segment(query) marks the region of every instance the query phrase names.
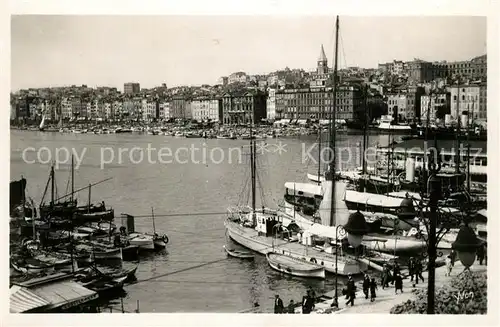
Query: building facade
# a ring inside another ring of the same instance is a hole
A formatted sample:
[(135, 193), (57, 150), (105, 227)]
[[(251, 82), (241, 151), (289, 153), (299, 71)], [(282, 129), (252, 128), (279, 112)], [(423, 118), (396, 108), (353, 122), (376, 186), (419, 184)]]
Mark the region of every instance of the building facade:
[(479, 111), (480, 103), (480, 93), (481, 86), (477, 84), (470, 85), (451, 86), (448, 88), (451, 94), (451, 113), (452, 119), (456, 121), (462, 115), (469, 115), (475, 119), (479, 116), (480, 110)]
[(268, 92), (268, 96), (266, 101), (266, 105), (267, 119), (270, 120), (275, 120), (276, 118), (276, 89), (269, 88), (267, 91)]
[(159, 104), (159, 118), (162, 120), (167, 120), (171, 118), (170, 109), (170, 102), (166, 100), (162, 100)]
[[(329, 119), (331, 111), (333, 107), (333, 88), (310, 88), (308, 89), (288, 89), (276, 91), (276, 119)], [(344, 85), (338, 87), (336, 103), (336, 120), (355, 121), (359, 119), (363, 113), (363, 96), (361, 88), (357, 86)]]
[(258, 90), (242, 90), (240, 91), (235, 91), (231, 93), (225, 93), (222, 98), (223, 118), (223, 124), (228, 125), (244, 125), (252, 123), (258, 123), (267, 116), (266, 111), (266, 103), (267, 97), (266, 93)]
[(124, 86), (124, 94), (135, 94), (140, 93), (140, 83), (131, 82), (129, 83), (125, 83)]
[(206, 121), (219, 122), (223, 120), (222, 103), (222, 99), (218, 98), (208, 97), (198, 97), (191, 100), (191, 105), (192, 119), (193, 119), (199, 122)]
[[(421, 121), (424, 126), (426, 126), (428, 121), (430, 125), (442, 122), (444, 121), (446, 115), (451, 113), (451, 94), (448, 92), (439, 92), (428, 95), (422, 95), (420, 104), (421, 106), (420, 113), (421, 111)], [(429, 118), (427, 116), (429, 112)]]

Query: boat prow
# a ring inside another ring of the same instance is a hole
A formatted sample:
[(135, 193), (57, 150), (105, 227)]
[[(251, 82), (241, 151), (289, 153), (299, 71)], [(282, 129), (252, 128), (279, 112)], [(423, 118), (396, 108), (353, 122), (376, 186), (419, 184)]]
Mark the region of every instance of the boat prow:
[(325, 279), (325, 268), (322, 266), (315, 263), (292, 257), (287, 255), (271, 252), (266, 255), (267, 260), (271, 268), (289, 275), (300, 277), (314, 278), (318, 278)]
[(227, 254), (230, 256), (243, 259), (254, 259), (254, 254), (250, 252), (246, 251), (237, 250), (233, 249), (229, 249), (225, 244), (223, 247)]

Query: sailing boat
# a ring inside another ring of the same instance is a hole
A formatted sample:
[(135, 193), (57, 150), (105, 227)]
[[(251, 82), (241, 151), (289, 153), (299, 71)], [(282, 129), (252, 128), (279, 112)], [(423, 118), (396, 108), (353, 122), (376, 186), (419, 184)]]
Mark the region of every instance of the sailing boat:
[(42, 120), (39, 126), (39, 130), (42, 131), (44, 131), (45, 125), (45, 116), (43, 112), (42, 113)]
[[(77, 200), (72, 198), (69, 200), (56, 202), (55, 195), (56, 188), (55, 177), (54, 165), (52, 165), (50, 170), (50, 174), (42, 198), (42, 203), (40, 207), (40, 217), (43, 219), (47, 217), (53, 217), (70, 218), (73, 214), (74, 211), (77, 205)], [(51, 184), (51, 198), (49, 204), (43, 203), (46, 193), (48, 189), (49, 183)], [(72, 177), (72, 191), (74, 186)]]
[[(252, 125), (250, 125), (250, 158), (252, 185), (252, 207), (229, 207), (228, 216), (225, 222), (226, 233), (235, 242), (245, 247), (264, 255), (271, 253), (279, 253), (291, 257), (318, 264), (324, 267), (326, 271), (343, 275), (360, 273), (367, 268), (366, 263), (343, 253), (338, 257), (335, 253), (342, 250), (325, 242), (322, 248), (313, 246), (315, 235), (322, 236), (313, 230), (303, 231), (291, 216), (264, 208), (257, 210), (255, 206), (256, 170), (255, 161), (255, 141), (253, 135)], [(331, 193), (331, 181), (326, 181), (328, 187)], [(336, 27), (338, 32), (338, 16)], [(326, 191), (325, 195), (331, 194)], [(338, 43), (338, 33), (337, 34), (337, 45)], [(330, 210), (334, 209), (330, 206)]]

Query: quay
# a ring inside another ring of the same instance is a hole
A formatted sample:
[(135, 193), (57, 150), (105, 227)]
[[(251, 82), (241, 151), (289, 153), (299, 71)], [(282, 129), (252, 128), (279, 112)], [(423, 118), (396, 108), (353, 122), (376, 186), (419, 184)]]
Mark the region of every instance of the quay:
[[(362, 281), (356, 284), (357, 288), (356, 297), (354, 302), (354, 306), (345, 306), (345, 296), (339, 294), (337, 311), (333, 311), (331, 307), (332, 302), (335, 295), (335, 290), (329, 292), (319, 297), (328, 299), (315, 304), (315, 308), (311, 314), (320, 314), (324, 313), (341, 314), (353, 314), (364, 313), (371, 314), (375, 313), (388, 314), (393, 307), (403, 303), (413, 298), (414, 294), (413, 290), (422, 289), (427, 289), (428, 272), (424, 271), (422, 274), (424, 278), (424, 282), (420, 282), (414, 288), (407, 275), (403, 278), (403, 293), (395, 294), (395, 286), (390, 284), (388, 288), (382, 289), (380, 280), (377, 281), (377, 285), (376, 298), (374, 302), (370, 302), (370, 298), (365, 299), (362, 289)], [(450, 283), (453, 278), (463, 272), (464, 266), (460, 261), (456, 261), (450, 276), (446, 276), (446, 266), (436, 268), (436, 289)], [(487, 266), (477, 264), (471, 267), (471, 271), (478, 272), (487, 272)], [(302, 309), (300, 306), (295, 309), (295, 313), (302, 313)]]

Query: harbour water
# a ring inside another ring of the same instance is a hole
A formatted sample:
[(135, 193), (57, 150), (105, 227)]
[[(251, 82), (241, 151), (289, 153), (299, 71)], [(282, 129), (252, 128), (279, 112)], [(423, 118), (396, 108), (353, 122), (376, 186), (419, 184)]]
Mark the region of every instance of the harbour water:
[[(151, 207), (155, 212), (155, 225), (158, 233), (167, 233), (170, 240), (166, 251), (142, 258), (136, 275), (139, 282), (126, 286), (125, 310), (132, 312), (140, 302), (140, 312), (237, 312), (251, 308), (256, 301), (264, 311), (271, 311), (274, 295), (279, 294), (286, 304), (291, 299), (298, 301), (310, 285), (318, 294), (334, 289), (333, 276), (328, 276), (326, 281), (314, 281), (281, 275), (268, 267), (264, 257), (259, 257), (253, 262), (227, 258), (222, 247), (226, 241), (223, 224), (226, 208), (249, 199), (249, 165), (245, 140), (203, 139), (192, 139), (136, 134), (110, 134), (106, 135), (49, 133), (22, 131), (11, 131), (11, 179), (27, 178), (27, 194), (39, 205), (49, 175), (50, 163), (27, 163), (22, 157), (23, 151), (31, 146), (35, 150), (27, 153), (26, 159), (37, 161), (36, 152), (43, 147), (48, 148), (54, 157), (57, 148), (73, 149), (80, 156), (85, 151), (81, 165), (75, 171), (75, 189), (110, 177), (114, 178), (91, 189), (92, 202), (102, 201), (115, 209), (116, 215), (127, 213), (135, 216), (136, 231), (152, 232)], [(307, 173), (317, 173), (317, 165), (304, 159), (305, 153), (317, 140), (313, 135), (294, 139), (266, 139), (269, 148), (258, 155), (259, 179), (262, 190), (257, 192), (257, 204), (277, 208), (283, 197), (285, 181), (307, 181)], [(187, 151), (179, 152), (179, 159), (165, 164), (158, 163), (158, 157), (153, 153), (153, 160), (148, 161), (147, 152), (148, 144), (151, 149), (167, 148), (174, 152), (180, 148), (206, 149), (209, 154), (213, 148), (241, 148), (243, 154), (241, 162), (236, 154), (229, 161), (225, 150), (226, 158), (219, 163), (209, 159), (204, 163), (200, 152), (192, 159)], [(69, 191), (70, 161), (55, 168), (59, 197)], [(362, 141), (362, 135), (338, 135), (337, 146), (352, 149), (351, 154), (358, 153), (355, 146)], [(389, 139), (387, 135), (370, 136), (370, 144), (386, 145)], [(114, 161), (101, 167), (101, 154), (108, 155), (112, 152), (115, 156)], [(79, 204), (87, 204), (88, 190), (77, 194)], [(140, 163), (138, 149), (130, 159), (129, 153), (135, 146), (144, 150), (144, 158)], [(355, 158), (348, 164), (353, 168), (360, 165)], [(44, 150), (40, 152), (42, 160), (46, 161), (48, 152)], [(118, 157), (119, 149), (128, 149), (128, 153), (122, 150), (122, 161)], [(275, 150), (280, 144), (283, 149), (280, 154)]]

